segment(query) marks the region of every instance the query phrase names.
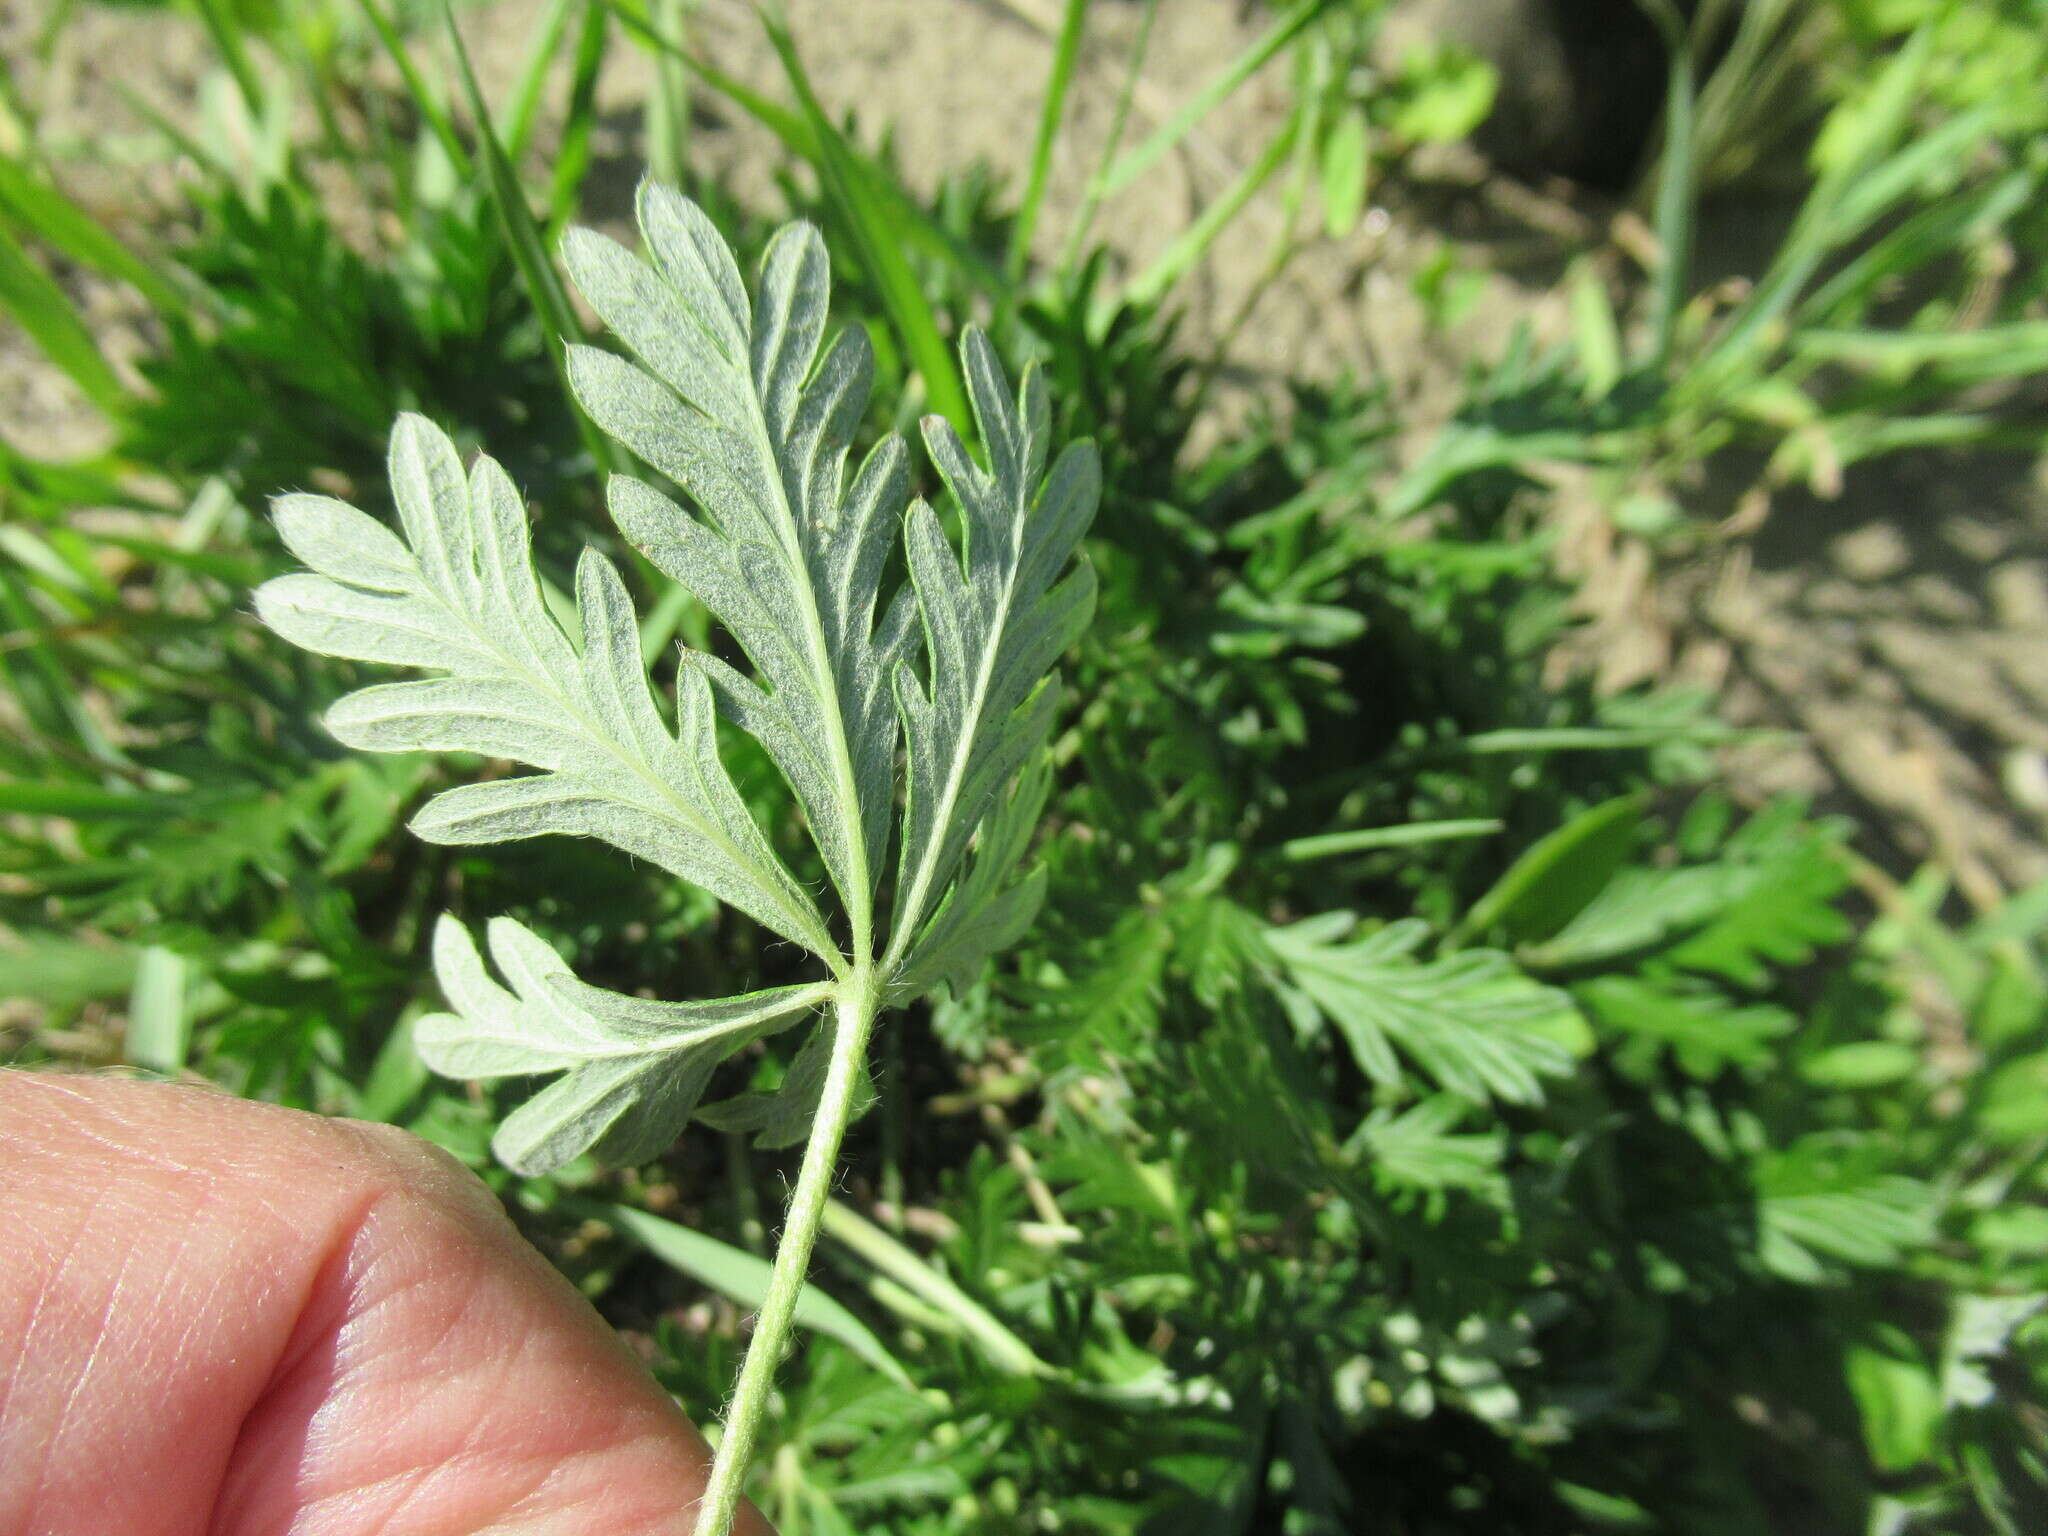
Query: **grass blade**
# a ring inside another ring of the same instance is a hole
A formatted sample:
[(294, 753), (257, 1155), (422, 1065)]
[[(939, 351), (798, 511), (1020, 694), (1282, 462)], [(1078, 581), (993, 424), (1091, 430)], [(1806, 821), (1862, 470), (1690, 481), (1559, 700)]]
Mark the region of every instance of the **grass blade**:
[(689, 126), (689, 74), (679, 57), (687, 10), (686, 0), (653, 0), (648, 21), (666, 46), (655, 51), (653, 87), (646, 111), (647, 150), (651, 173), (659, 180), (680, 185)]
[(109, 416), (118, 416), (124, 408), (127, 394), (95, 343), (92, 334), (61, 287), (31, 259), (12, 233), (0, 228), (0, 311), (8, 313), (51, 362), (68, 374), (91, 403)]
[[(523, 284), (547, 332), (550, 353), (566, 394), (573, 395), (568, 386), (564, 347), (584, 340), (584, 333), (546, 249), (543, 238), (495, 130), (488, 107), (450, 9), (444, 6), (443, 15), (457, 64), (460, 83), (476, 125), (490, 192)], [(618, 448), (578, 410), (576, 414), (581, 436), (595, 463), (608, 470), (621, 471), (626, 467)]]
[[(590, 142), (596, 116), (596, 90), (608, 36), (608, 9), (598, 0), (588, 0), (575, 54), (565, 123), (549, 190), (551, 223), (557, 233), (573, 213), (590, 160)], [(516, 159), (516, 153), (508, 153), (508, 159)]]
[(1491, 817), (1421, 822), (1375, 828), (1367, 828), (1292, 839), (1280, 845), (1279, 852), (1284, 861), (1296, 863), (1380, 849), (1490, 836), (1504, 830), (1505, 823)]
[(180, 314), (188, 308), (184, 297), (159, 270), (124, 244), (59, 189), (33, 173), (15, 157), (0, 157), (0, 212), (22, 230), (75, 263), (134, 287), (161, 314)]
[(578, 0), (549, 0), (546, 10), (541, 15), (504, 117), (503, 142), (507, 157), (516, 165), (523, 159), (528, 149), (548, 71), (555, 58), (571, 12)]
[(1104, 180), (1103, 195), (1115, 195), (1176, 146), (1206, 116), (1327, 9), (1332, 0), (1299, 0), (1298, 4), (1241, 53), (1167, 121), (1113, 165)]
[(474, 173), (473, 163), (438, 92), (429, 86), (419, 71), (380, 0), (358, 0), (359, 5), (400, 73), (414, 104), (460, 175), (466, 180)]
[(1059, 1373), (1036, 1355), (1027, 1343), (954, 1282), (880, 1228), (839, 1202), (827, 1201), (823, 1213), (822, 1230), (881, 1273), (948, 1318), (997, 1367), (1014, 1375), (1051, 1378)]
[[(611, 0), (610, 11), (657, 59), (671, 59), (765, 127), (792, 153), (814, 167), (823, 179), (826, 171), (824, 148), (809, 119), (778, 104), (704, 60), (692, 56), (664, 39), (654, 28), (636, 0)], [(944, 230), (888, 176), (859, 155), (848, 155), (845, 169), (862, 184), (867, 195), (884, 208), (896, 234), (913, 248), (960, 271), (974, 286), (1001, 299), (1008, 299), (1012, 289), (1002, 270)]]
[(871, 178), (859, 174), (858, 159), (819, 105), (786, 27), (764, 14), (764, 25), (820, 148), (820, 166), (830, 199), (839, 210), (912, 363), (923, 380), (928, 407), (964, 433), (972, 432), (972, 418), (953, 356), (938, 328), (937, 319), (903, 253), (904, 232), (884, 200), (874, 195)]
[(266, 94), (244, 42), (244, 29), (222, 0), (195, 0), (203, 23), (240, 95), (252, 119), (261, 122), (266, 116)]
[(1136, 28), (1108, 132), (1095, 169), (1085, 187), (1081, 204), (1070, 226), (1059, 264), (1063, 278), (1074, 270), (1096, 212), (1107, 191), (1110, 173), (1122, 144), (1136, 87), (1142, 72), (1159, 6), (1159, 0), (1147, 0)]
[(175, 1074), (184, 1066), (189, 1045), (190, 1014), (186, 1004), (187, 961), (181, 956), (160, 946), (149, 946), (140, 952), (129, 1000), (125, 1053), (130, 1063), (167, 1074)]
[(1088, 0), (1067, 0), (1048, 78), (1024, 196), (1012, 226), (1005, 267), (1012, 282), (1022, 279), (1049, 175), (1053, 148), (1062, 120), (1065, 101), (1078, 58)]
[(1694, 201), (1696, 134), (1696, 88), (1689, 28), (1668, 0), (1638, 0), (1663, 35), (1668, 55), (1668, 77), (1664, 127), (1664, 150), (1658, 177), (1654, 221), (1661, 255), (1652, 296), (1652, 362), (1660, 367), (1670, 356), (1689, 280)]
[[(772, 1270), (769, 1262), (703, 1234), (627, 1206), (610, 1205), (599, 1209), (601, 1219), (625, 1232), (660, 1260), (748, 1309), (759, 1309), (766, 1297)], [(896, 1385), (911, 1389), (913, 1381), (869, 1327), (843, 1305), (813, 1283), (806, 1283), (796, 1304), (795, 1319), (800, 1325), (835, 1338)]]
[[(1254, 163), (1241, 172), (1232, 185), (1206, 205), (1199, 216), (1174, 238), (1166, 248), (1125, 286), (1119, 303), (1142, 308), (1157, 301), (1194, 266), (1249, 200), (1285, 163), (1300, 130), (1303, 109), (1299, 107)], [(1102, 314), (1112, 313), (1116, 304), (1107, 304)]]

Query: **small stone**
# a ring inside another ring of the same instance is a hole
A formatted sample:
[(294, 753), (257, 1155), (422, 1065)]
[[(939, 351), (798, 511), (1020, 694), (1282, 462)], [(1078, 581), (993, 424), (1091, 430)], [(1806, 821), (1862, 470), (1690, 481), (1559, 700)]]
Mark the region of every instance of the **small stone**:
[(1874, 523), (1837, 537), (1830, 546), (1830, 556), (1836, 569), (1851, 580), (1867, 583), (1882, 581), (1897, 575), (1907, 568), (1911, 559), (1909, 547), (1897, 528), (1887, 523)]
[(2013, 804), (2037, 816), (2048, 816), (2048, 755), (2038, 750), (2016, 749), (2005, 754), (2001, 776), (2005, 793)]
[(2048, 628), (2048, 565), (2040, 561), (2010, 560), (1996, 567), (1987, 578), (1987, 587), (1996, 621), (2002, 628), (2032, 630)]

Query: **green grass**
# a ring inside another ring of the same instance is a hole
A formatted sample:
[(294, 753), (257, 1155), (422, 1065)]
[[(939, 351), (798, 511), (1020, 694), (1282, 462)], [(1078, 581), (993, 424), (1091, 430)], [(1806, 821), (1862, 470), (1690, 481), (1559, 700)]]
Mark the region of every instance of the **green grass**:
[[(1574, 250), (1573, 342), (1512, 345), (1475, 370), (1446, 420), (1417, 424), (1373, 381), (1295, 380), (1224, 434), (1197, 427), (1224, 354), (1178, 322), (1191, 276), (1262, 184), (1288, 211), (1268, 271), (1279, 282), (1352, 195), (1328, 166), (1401, 175), (1397, 104), (1473, 85), (1456, 60), (1360, 99), (1367, 7), (1275, 6), (1252, 48), (1133, 148), (1114, 135), (1078, 211), (1045, 191), (1100, 12), (1066, 6), (1016, 189), (952, 166), (934, 196), (913, 193), (869, 121), (837, 118), (781, 29), (773, 90), (721, 74), (675, 6), (560, 4), (502, 99), (488, 96), (430, 16), (365, 0), (256, 27), (205, 8), (236, 94), (324, 92), (333, 129), (243, 164), (194, 159), (185, 208), (151, 237), (74, 199), (31, 95), (8, 104), (28, 136), (0, 164), (0, 307), (112, 427), (106, 453), (62, 464), (17, 445), (0, 460), (0, 942), (5, 1054), (17, 1063), (198, 1075), (254, 1097), (407, 1125), (471, 1162), (602, 1309), (642, 1326), (657, 1375), (702, 1420), (718, 1417), (742, 1341), (697, 1299), (754, 1306), (786, 1155), (697, 1129), (647, 1167), (518, 1180), (488, 1162), (489, 1130), (522, 1092), (431, 1081), (410, 1048), (410, 1020), (437, 1005), (425, 949), (437, 916), (513, 912), (605, 987), (694, 996), (784, 980), (784, 949), (678, 885), (579, 841), (431, 850), (403, 832), (414, 807), (477, 765), (345, 755), (317, 723), (359, 669), (298, 654), (255, 628), (247, 592), (285, 563), (261, 510), (278, 489), (332, 489), (381, 514), (383, 434), (409, 408), (502, 458), (536, 506), (536, 555), (558, 591), (583, 543), (605, 540), (598, 451), (559, 385), (557, 339), (575, 332), (551, 246), (592, 170), (601, 43), (652, 51), (674, 166), (750, 258), (780, 215), (816, 218), (840, 255), (836, 319), (876, 338), (879, 398), (958, 412), (949, 342), (970, 319), (1045, 369), (1064, 433), (1101, 443), (1100, 617), (1075, 651), (1046, 826), (1046, 915), (1018, 950), (887, 1039), (803, 1309), (755, 1491), (784, 1533), (1559, 1531), (2020, 1533), (2048, 1499), (2048, 1441), (2029, 1405), (2048, 1389), (2048, 891), (1966, 918), (1943, 872), (1876, 869), (1860, 829), (1797, 804), (1738, 805), (1713, 756), (1731, 734), (1697, 695), (1642, 689), (1610, 697), (1550, 661), (1575, 624), (1545, 536), (1545, 466), (1584, 462), (1611, 504), (1758, 455), (1767, 487), (1910, 444), (2038, 445), (2024, 383), (2043, 357), (2039, 125), (2000, 64), (2011, 6), (1952, 7), (1901, 33), (1840, 28), (1795, 142), (1815, 156), (1790, 233), (1738, 298), (1694, 291), (1688, 254), (1725, 91), (1703, 81), (1698, 145), (1674, 113), (1652, 208), (1663, 259), (1636, 284)], [(1234, 148), (1244, 174), (1132, 275), (1088, 234), (1093, 208), (1144, 178), (1262, 64), (1299, 88), (1270, 138)], [(749, 207), (691, 171), (685, 84), (765, 125), (789, 156), (781, 207)], [(148, 315), (135, 378), (115, 374), (77, 298), (84, 280), (123, 283)], [(624, 558), (651, 658), (718, 637), (645, 566)], [(795, 812), (769, 761), (734, 753), (735, 781), (779, 849), (797, 856)], [(791, 1062), (773, 1043), (730, 1068), (731, 1089), (775, 1087)], [(358, 63), (398, 59), (401, 98), (358, 95)], [(373, 238), (345, 233), (335, 185), (378, 213)], [(557, 100), (540, 64), (571, 59)]]

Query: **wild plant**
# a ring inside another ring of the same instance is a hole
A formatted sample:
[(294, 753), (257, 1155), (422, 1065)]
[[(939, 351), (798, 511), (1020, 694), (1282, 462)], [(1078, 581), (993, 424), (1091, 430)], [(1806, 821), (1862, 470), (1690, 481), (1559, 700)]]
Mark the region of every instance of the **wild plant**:
[[(486, 925), (494, 979), (467, 927), (444, 915), (433, 940), (437, 973), (451, 1010), (418, 1023), (418, 1049), (435, 1070), (464, 1079), (562, 1074), (505, 1119), (493, 1141), (498, 1158), (525, 1175), (553, 1170), (586, 1152), (623, 1164), (659, 1155), (694, 1115), (779, 1145), (808, 1138), (773, 1268), (695, 1528), (701, 1536), (728, 1531), (849, 1123), (871, 1097), (865, 1058), (878, 1017), (972, 974), (1033, 921), (1044, 881), (1025, 861), (1051, 777), (1044, 744), (1060, 700), (1053, 664), (1088, 624), (1096, 591), (1089, 566), (1072, 558), (1099, 499), (1098, 459), (1085, 441), (1051, 456), (1048, 390), (1029, 368), (1014, 393), (987, 339), (969, 329), (959, 351), (986, 466), (939, 415), (922, 423), (926, 447), (958, 510), (957, 549), (937, 508), (911, 494), (911, 450), (891, 434), (846, 470), (874, 366), (865, 332), (853, 326), (826, 343), (830, 265), (818, 231), (793, 223), (772, 239), (751, 299), (729, 246), (695, 203), (650, 181), (637, 200), (644, 258), (587, 229), (570, 233), (563, 254), (578, 289), (638, 361), (579, 344), (566, 366), (579, 405), (603, 431), (689, 497), (688, 508), (646, 477), (613, 475), (608, 510), (628, 542), (714, 614), (745, 666), (685, 648), (669, 705), (651, 688), (632, 601), (613, 562), (587, 549), (575, 570), (576, 636), (559, 622), (535, 573), (524, 500), (497, 461), (480, 455), (466, 473), (449, 436), (422, 416), (402, 416), (391, 437), (390, 476), (401, 534), (338, 499), (292, 493), (274, 507), (280, 535), (310, 571), (268, 581), (255, 597), (265, 623), (308, 650), (441, 674), (358, 689), (332, 707), (326, 725), (346, 745), (379, 752), (469, 752), (538, 770), (460, 786), (434, 796), (410, 824), (429, 843), (469, 845), (556, 834), (599, 839), (702, 888), (817, 959), (816, 978), (711, 1001), (652, 1001), (583, 984), (540, 937), (507, 916)], [(749, 812), (719, 751), (721, 722), (757, 740), (787, 780), (828, 881), (831, 900), (797, 876)], [(823, 1017), (776, 1092), (700, 1107), (716, 1069), (751, 1041)]]

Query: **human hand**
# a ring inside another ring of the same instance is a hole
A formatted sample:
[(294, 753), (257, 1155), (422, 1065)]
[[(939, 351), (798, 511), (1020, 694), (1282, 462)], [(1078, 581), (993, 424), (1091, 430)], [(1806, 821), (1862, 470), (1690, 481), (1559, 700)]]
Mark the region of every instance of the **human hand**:
[[(522, 1240), (488, 1191), (455, 1161), (401, 1130), (313, 1116), (202, 1090), (116, 1080), (0, 1072), (0, 1536), (635, 1536), (686, 1532), (709, 1466), (706, 1444), (575, 1289)], [(750, 1508), (737, 1531), (773, 1536)]]

